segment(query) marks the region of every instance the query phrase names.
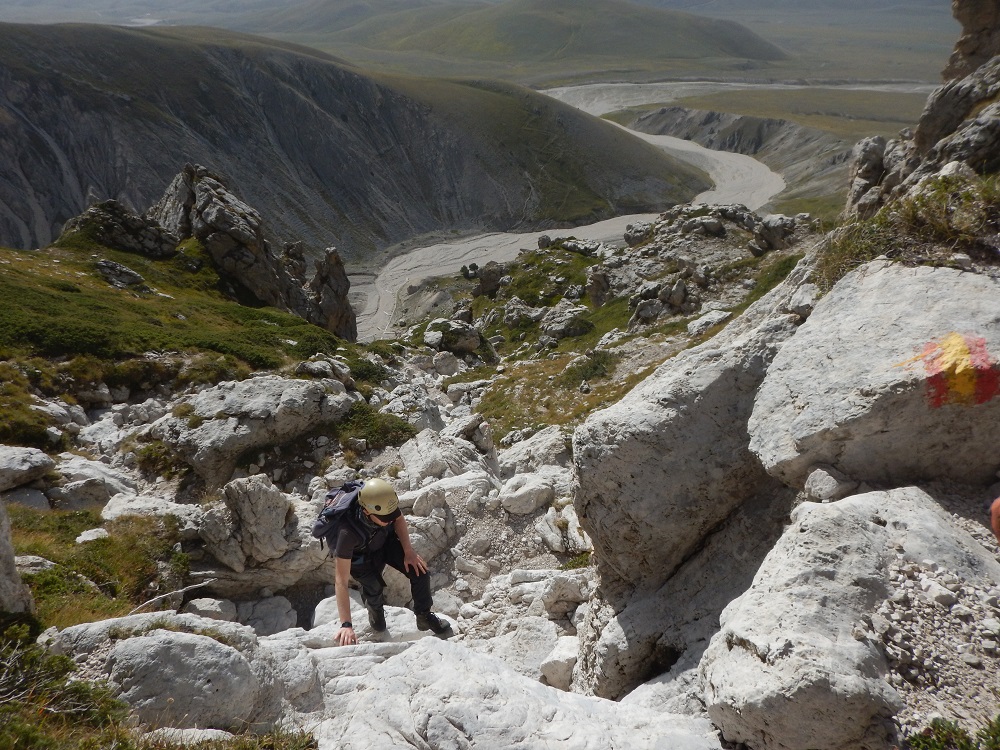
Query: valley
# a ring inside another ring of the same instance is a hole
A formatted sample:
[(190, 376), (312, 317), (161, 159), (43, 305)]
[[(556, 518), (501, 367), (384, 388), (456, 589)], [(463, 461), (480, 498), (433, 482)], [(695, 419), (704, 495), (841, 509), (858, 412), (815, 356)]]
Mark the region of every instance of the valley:
[[(537, 750), (996, 750), (1000, 745), (1000, 498), (1000, 377), (1000, 6), (991, 0), (954, 0), (961, 40), (941, 0), (470, 0), (0, 0), (0, 748), (62, 750)], [(319, 510), (363, 482), (334, 535), (316, 529)]]

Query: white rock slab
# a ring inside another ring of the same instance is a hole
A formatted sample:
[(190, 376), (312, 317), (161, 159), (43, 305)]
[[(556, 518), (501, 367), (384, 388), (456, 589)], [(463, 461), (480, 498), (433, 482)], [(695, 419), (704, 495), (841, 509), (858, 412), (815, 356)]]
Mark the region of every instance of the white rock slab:
[(1000, 280), (947, 268), (913, 267), (876, 261), (846, 276), (816, 306), (809, 318), (776, 356), (760, 388), (749, 423), (750, 446), (770, 472), (792, 486), (801, 487), (811, 466), (826, 463), (854, 480), (894, 483), (947, 478), (965, 482), (991, 483), (1000, 464), (1000, 372)]

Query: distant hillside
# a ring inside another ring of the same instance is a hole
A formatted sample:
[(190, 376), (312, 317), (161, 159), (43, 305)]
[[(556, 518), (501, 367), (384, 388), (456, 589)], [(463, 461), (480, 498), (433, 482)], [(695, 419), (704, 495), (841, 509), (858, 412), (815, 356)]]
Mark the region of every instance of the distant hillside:
[(551, 226), (658, 208), (687, 199), (705, 186), (704, 178), (616, 128), (528, 90), (507, 84), (367, 76), (321, 53), (212, 29), (141, 30), (91, 26), (0, 26), (0, 146), (0, 243), (23, 248), (45, 244), (93, 198), (115, 198), (141, 210), (152, 204), (186, 161), (200, 163), (225, 177), (280, 238), (303, 240), (315, 248), (336, 244), (347, 259), (358, 260), (387, 245), (427, 231)]
[[(412, 4), (402, 12), (391, 12), (390, 3), (377, 3), (380, 14), (344, 29), (345, 6), (336, 0), (309, 0), (267, 17), (261, 16), (252, 22), (271, 33), (331, 33), (331, 41), (383, 50), (416, 52), (470, 60), (529, 61), (613, 59), (619, 63), (627, 63), (704, 58), (735, 58), (769, 61), (785, 58), (783, 51), (736, 23), (676, 12), (652, 9), (621, 0), (509, 0), (499, 3)], [(361, 6), (374, 11), (370, 3)]]

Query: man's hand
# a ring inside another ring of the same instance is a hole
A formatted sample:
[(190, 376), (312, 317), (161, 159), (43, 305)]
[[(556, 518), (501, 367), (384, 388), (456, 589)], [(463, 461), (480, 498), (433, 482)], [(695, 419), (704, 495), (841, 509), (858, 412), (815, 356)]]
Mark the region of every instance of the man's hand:
[(336, 634), (335, 638), (339, 645), (344, 646), (357, 644), (357, 637), (352, 627), (342, 627)]
[(404, 553), (404, 569), (412, 569), (415, 574), (420, 575), (425, 574), (428, 569), (426, 564), (422, 557), (415, 552), (412, 547), (408, 551)]

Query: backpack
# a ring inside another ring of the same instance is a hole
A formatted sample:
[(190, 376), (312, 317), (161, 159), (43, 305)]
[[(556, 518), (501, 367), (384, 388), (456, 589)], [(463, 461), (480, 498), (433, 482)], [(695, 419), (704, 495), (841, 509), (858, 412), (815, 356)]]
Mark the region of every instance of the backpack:
[(321, 549), (325, 538), (329, 544), (331, 540), (335, 540), (343, 521), (350, 521), (349, 517), (352, 505), (359, 495), (364, 485), (363, 481), (348, 481), (340, 487), (329, 490), (326, 495), (324, 505), (314, 523), (311, 532), (313, 537), (320, 539)]

